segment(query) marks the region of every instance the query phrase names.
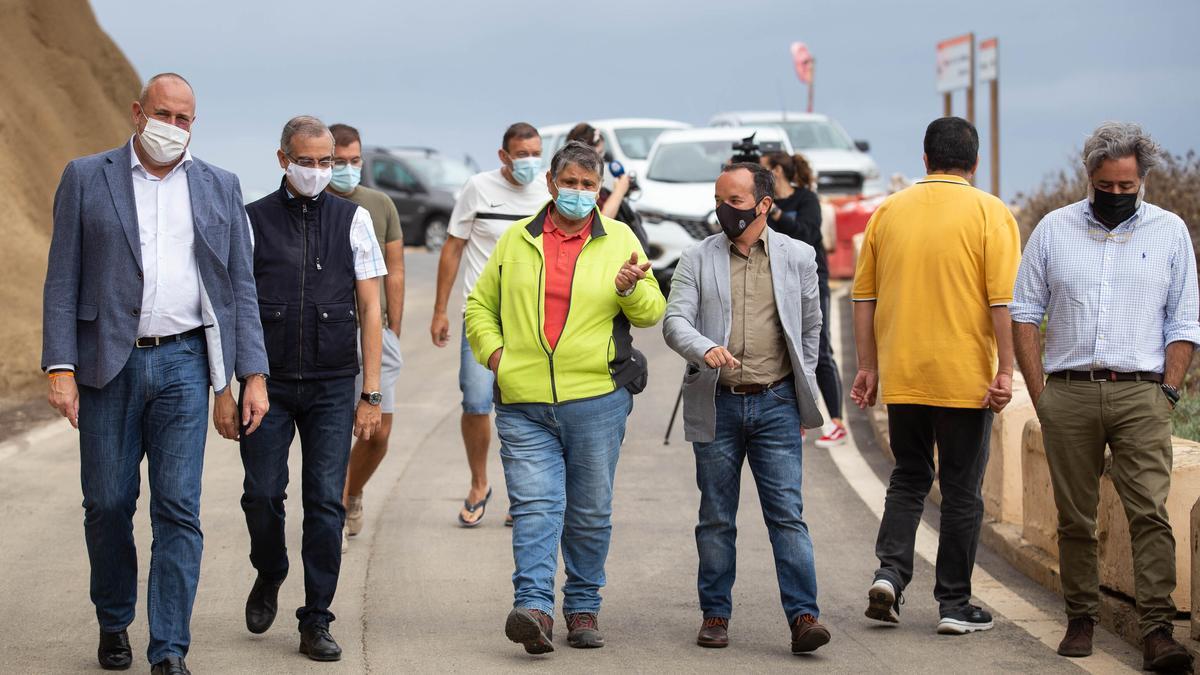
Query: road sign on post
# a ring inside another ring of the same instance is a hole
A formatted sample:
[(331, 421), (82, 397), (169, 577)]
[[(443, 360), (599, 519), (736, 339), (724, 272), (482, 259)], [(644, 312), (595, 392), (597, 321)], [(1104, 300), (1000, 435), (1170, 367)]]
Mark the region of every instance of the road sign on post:
[(944, 116), (950, 116), (952, 112), (952, 92), (963, 89), (967, 89), (967, 119), (973, 123), (974, 111), (973, 99), (974, 89), (974, 36), (972, 32), (939, 42), (936, 51), (936, 89), (943, 94), (944, 104)]
[(815, 61), (804, 42), (793, 42), (790, 47), (794, 67), (799, 80), (807, 86), (808, 91), (807, 112), (812, 113), (814, 102), (814, 72)]
[(990, 159), (991, 191), (993, 195), (1000, 196), (1000, 154), (999, 131), (998, 78), (998, 38), (991, 38), (983, 41), (979, 44), (978, 63), (978, 78), (989, 83), (989, 97), (990, 139), (991, 155)]

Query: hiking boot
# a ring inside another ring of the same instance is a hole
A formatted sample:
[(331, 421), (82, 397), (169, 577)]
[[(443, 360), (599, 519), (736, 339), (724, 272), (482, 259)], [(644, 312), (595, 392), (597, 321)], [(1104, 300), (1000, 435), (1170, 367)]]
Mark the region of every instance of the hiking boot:
[(993, 627), (992, 615), (979, 607), (974, 605), (968, 605), (960, 609), (951, 611), (942, 615), (937, 627), (937, 633), (949, 635), (962, 635), (974, 632), (989, 630)]
[(1057, 649), (1058, 654), (1065, 657), (1077, 658), (1091, 656), (1093, 649), (1094, 621), (1089, 617), (1076, 617), (1069, 620), (1065, 637), (1060, 643)]
[(1162, 672), (1181, 671), (1187, 669), (1191, 664), (1191, 656), (1185, 648), (1173, 638), (1170, 627), (1159, 627), (1143, 638), (1143, 670)]
[(804, 614), (796, 619), (791, 628), (791, 650), (793, 654), (809, 653), (828, 643), (831, 638), (830, 631), (817, 621), (816, 617), (810, 614)]
[(362, 530), (364, 519), (363, 512), (362, 499), (361, 495), (357, 496), (349, 495), (345, 504), (346, 515), (345, 524), (349, 537), (357, 536)]
[(729, 619), (722, 617), (710, 617), (704, 619), (696, 641), (697, 645), (708, 648), (722, 648), (727, 647), (729, 643), (728, 636), (728, 629)]
[(579, 612), (565, 615), (568, 632), (567, 640), (569, 645), (574, 648), (599, 648), (605, 645), (604, 635), (599, 631), (596, 613)]
[(869, 604), (864, 616), (875, 620), (890, 623), (899, 623), (899, 607), (902, 602), (902, 595), (896, 591), (893, 583), (885, 579), (876, 579), (868, 591)]
[(513, 608), (507, 617), (505, 627), (505, 634), (512, 641), (523, 645), (528, 654), (541, 654), (554, 651), (552, 640), (553, 617), (539, 610), (523, 608)]

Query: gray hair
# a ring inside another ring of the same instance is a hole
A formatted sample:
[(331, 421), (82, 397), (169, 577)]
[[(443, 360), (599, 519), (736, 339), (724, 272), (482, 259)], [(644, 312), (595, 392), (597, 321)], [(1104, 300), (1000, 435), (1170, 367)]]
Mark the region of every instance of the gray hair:
[(329, 135), (332, 139), (330, 129), (317, 117), (306, 115), (300, 115), (289, 120), (284, 126), (279, 146), (286, 156), (291, 154), (291, 140), (298, 135), (305, 138), (309, 138)]
[(570, 141), (555, 153), (551, 162), (551, 178), (557, 178), (558, 174), (570, 164), (575, 164), (585, 171), (594, 173), (601, 177), (603, 176), (603, 162), (598, 153), (590, 146), (579, 141)]
[(1150, 170), (1158, 166), (1162, 149), (1137, 123), (1107, 121), (1098, 126), (1084, 144), (1082, 158), (1087, 173), (1090, 177), (1105, 161), (1119, 159), (1131, 156), (1136, 157), (1139, 177), (1144, 178)]
[(194, 90), (189, 82), (183, 76), (173, 72), (165, 72), (154, 75), (146, 81), (141, 90), (137, 101), (144, 107), (146, 101), (150, 90), (155, 83), (161, 80), (167, 79), (171, 79), (179, 81), (186, 85), (192, 91), (194, 96)]

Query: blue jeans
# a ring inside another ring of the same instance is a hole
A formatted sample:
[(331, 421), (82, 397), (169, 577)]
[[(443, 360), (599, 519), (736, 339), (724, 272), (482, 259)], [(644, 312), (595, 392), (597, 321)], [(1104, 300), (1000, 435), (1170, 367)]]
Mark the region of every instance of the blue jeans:
[(739, 502), (741, 467), (747, 459), (755, 480), (772, 547), (783, 607), (789, 624), (804, 613), (819, 617), (813, 546), (804, 517), (801, 489), (803, 441), (794, 385), (790, 380), (758, 394), (738, 395), (719, 388), (716, 397), (716, 438), (711, 442), (694, 444), (697, 480), (701, 495), (699, 522), (695, 530), (699, 558), (698, 591), (703, 616), (730, 618), (736, 562), (736, 516)]
[(566, 573), (563, 613), (598, 612), (601, 602), (599, 591), (605, 584), (604, 568), (610, 544), (613, 482), (627, 417), (632, 409), (632, 395), (623, 388), (600, 397), (558, 404), (498, 404), (496, 424), (501, 443), (501, 455), (513, 519), (514, 606), (538, 610), (554, 615), (554, 583), (560, 540)]
[(491, 413), (493, 408), (494, 376), (493, 372), (476, 361), (466, 336), (465, 323), (464, 323), (460, 349), (460, 363), (459, 380), (460, 390), (463, 394), (462, 405), (464, 414), (475, 415), (487, 415)]
[(134, 619), (138, 581), (137, 560), (132, 521), (140, 489), (140, 466), (143, 456), (147, 457), (152, 538), (147, 607), (150, 638), (146, 655), (153, 664), (171, 655), (186, 656), (190, 642), (190, 620), (200, 569), (203, 544), (199, 513), (204, 450), (207, 431), (209, 375), (204, 339), (198, 336), (152, 348), (134, 349), (121, 372), (103, 388), (80, 386), (79, 432), (85, 535), (91, 567), (90, 591), (101, 630), (109, 632), (125, 630)]
[(284, 528), (289, 449), (298, 429), (301, 440), (303, 527), (301, 556), (304, 568), (305, 604), (295, 612), (301, 627), (308, 625), (328, 625), (335, 617), (330, 610), (340, 573), (342, 532), (345, 516), (342, 498), (353, 431), (354, 414), (359, 396), (354, 376), (320, 380), (268, 381), (270, 408), (259, 429), (241, 438), (241, 457), (245, 471), (244, 492), (241, 501), (251, 540), (250, 559), (256, 571), (267, 580), (283, 581), (289, 570)]

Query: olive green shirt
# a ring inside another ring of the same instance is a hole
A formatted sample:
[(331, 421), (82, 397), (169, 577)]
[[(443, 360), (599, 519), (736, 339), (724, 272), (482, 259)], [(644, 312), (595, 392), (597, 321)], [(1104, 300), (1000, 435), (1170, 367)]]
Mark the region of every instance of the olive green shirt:
[(742, 365), (737, 368), (721, 368), (718, 382), (724, 386), (751, 384), (771, 384), (793, 373), (783, 328), (778, 315), (766, 239), (768, 230), (764, 229), (762, 237), (752, 245), (748, 256), (743, 256), (734, 244), (730, 243), (730, 275), (731, 321), (728, 350)]
[[(403, 240), (403, 234), (397, 209), (391, 198), (386, 193), (359, 184), (349, 195), (336, 194), (366, 209), (371, 217), (378, 243), (383, 252), (387, 243)], [(381, 279), (380, 289), (380, 298), (382, 305), (382, 323), (385, 328), (388, 324), (386, 282)]]

